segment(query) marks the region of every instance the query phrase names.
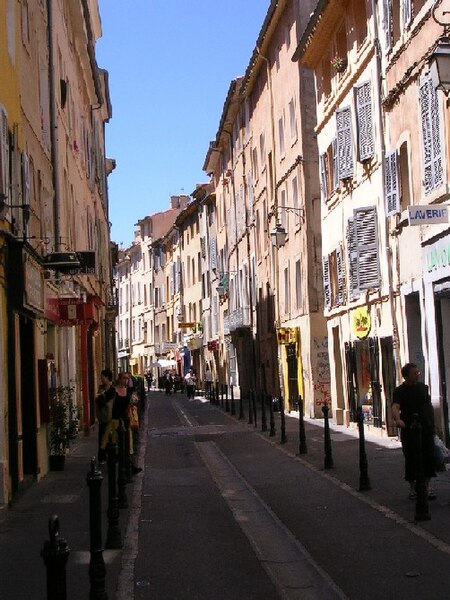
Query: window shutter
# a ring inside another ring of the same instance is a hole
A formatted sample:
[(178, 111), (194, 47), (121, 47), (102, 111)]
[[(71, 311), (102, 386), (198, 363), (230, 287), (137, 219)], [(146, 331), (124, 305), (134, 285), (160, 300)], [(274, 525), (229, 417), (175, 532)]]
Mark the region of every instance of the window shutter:
[(384, 33), (384, 40), (385, 50), (387, 51), (391, 48), (392, 32), (392, 23), (391, 4), (391, 0), (383, 0), (383, 20), (382, 25)]
[(357, 298), (359, 295), (357, 270), (358, 268), (358, 261), (355, 231), (355, 222), (353, 217), (348, 219), (346, 236), (347, 240), (348, 266), (349, 272), (348, 271), (349, 291), (351, 299)]
[(170, 294), (173, 295), (174, 293), (175, 274), (175, 264), (172, 264), (170, 267)]
[(358, 283), (358, 289), (362, 290), (379, 287), (380, 283), (378, 248), (377, 213), (375, 207), (366, 207), (354, 210), (354, 218), (356, 238), (358, 269), (357, 267)]
[(373, 117), (372, 108), (371, 81), (359, 85), (355, 88), (356, 106), (357, 129), (358, 137), (358, 156), (360, 161), (363, 162), (372, 158), (374, 154)]
[(337, 138), (332, 139), (332, 147), (333, 169), (333, 189), (336, 190), (339, 186), (339, 172), (337, 144)]
[(410, 24), (412, 13), (411, 0), (403, 0), (402, 8), (402, 12), (403, 26), (406, 27)]
[(338, 287), (337, 294), (337, 305), (341, 305), (345, 303), (345, 285), (344, 262), (343, 249), (341, 244), (338, 245), (336, 252), (337, 280)]
[(385, 161), (385, 192), (386, 210), (387, 216), (390, 216), (400, 212), (400, 192), (399, 187), (398, 164), (397, 152), (395, 150), (386, 154)]
[(180, 292), (181, 284), (181, 259), (177, 258), (175, 274), (175, 293), (176, 293)]
[(351, 111), (349, 106), (336, 111), (337, 137), (338, 172), (339, 180), (343, 180), (353, 176), (353, 148), (351, 118)]
[(9, 153), (8, 130), (8, 124), (7, 115), (3, 107), (0, 104), (0, 193), (4, 195), (7, 203), (9, 200)]
[(217, 248), (216, 239), (214, 238), (210, 238), (210, 267), (213, 271), (217, 269)]
[(323, 256), (323, 277), (324, 287), (325, 307), (329, 310), (331, 307), (331, 284), (330, 279), (329, 260), (329, 256)]
[(420, 85), (419, 96), (422, 130), (422, 146), (424, 166), (424, 184), (425, 194), (429, 194), (433, 190), (443, 184), (443, 173), (440, 119), (438, 97), (431, 78), (428, 76), (422, 80)]
[(201, 250), (201, 254), (202, 258), (206, 258), (206, 241), (205, 237), (201, 237), (200, 240)]
[(321, 193), (322, 201), (326, 202), (328, 198), (327, 174), (327, 157), (326, 153), (320, 155), (320, 171)]

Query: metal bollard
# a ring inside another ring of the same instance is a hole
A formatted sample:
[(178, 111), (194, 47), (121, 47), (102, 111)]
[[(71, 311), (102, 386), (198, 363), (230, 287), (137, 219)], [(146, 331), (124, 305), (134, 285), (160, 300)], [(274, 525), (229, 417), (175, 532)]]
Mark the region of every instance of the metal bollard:
[(234, 399), (234, 387), (232, 383), (230, 386), (230, 409), (231, 415), (235, 416), (236, 415), (236, 411)]
[(107, 511), (108, 523), (108, 527), (105, 547), (108, 549), (119, 549), (123, 547), (121, 533), (119, 525), (119, 502), (117, 492), (117, 477), (116, 479), (118, 446), (112, 440), (112, 432), (109, 435), (109, 442), (107, 446), (108, 468), (108, 507)]
[(240, 392), (239, 405), (239, 420), (240, 420), (244, 419), (243, 400), (243, 390), (241, 385), (239, 388)]
[(252, 407), (254, 391), (253, 390), (249, 390), (248, 399), (248, 424), (253, 424), (253, 407)]
[(103, 479), (102, 473), (98, 470), (95, 457), (91, 462), (91, 469), (87, 476), (87, 483), (89, 487), (89, 491), (90, 551), (90, 562), (89, 567), (90, 589), (89, 600), (107, 600), (108, 596), (105, 587), (106, 568), (103, 556), (102, 537), (102, 517), (101, 494), (101, 486)]
[(363, 411), (360, 405), (357, 410), (357, 414), (359, 434), (359, 457), (360, 475), (360, 479), (359, 490), (362, 491), (370, 490), (371, 486), (368, 474), (368, 464), (365, 446), (364, 419)]
[(322, 407), (322, 411), (324, 414), (324, 449), (325, 453), (324, 462), (324, 468), (327, 469), (331, 468), (334, 466), (332, 454), (332, 449), (330, 432), (329, 423), (329, 408), (326, 401)]
[(229, 386), (226, 387), (225, 405), (225, 411), (228, 412), (230, 411), (229, 400), (228, 394)]
[(299, 421), (299, 455), (307, 453), (307, 449), (305, 429), (304, 424), (303, 405), (303, 401), (300, 395), (298, 399)]
[(59, 520), (57, 515), (53, 515), (49, 520), (48, 527), (50, 540), (45, 542), (41, 554), (47, 569), (47, 600), (66, 600), (67, 596), (66, 585), (66, 566), (70, 551), (67, 543), (64, 539), (59, 537)]
[(220, 386), (219, 381), (216, 381), (214, 386), (214, 384), (213, 383), (214, 389), (214, 403), (218, 404), (218, 402), (220, 391)]
[(411, 425), (411, 434), (414, 451), (415, 465), (415, 472), (416, 478), (415, 483), (416, 495), (415, 515), (414, 517), (415, 521), (425, 521), (431, 519), (428, 503), (428, 493), (423, 466), (422, 439), (422, 426), (419, 420), (419, 416), (415, 412)]
[(273, 404), (273, 399), (271, 395), (268, 395), (269, 404), (270, 418), (270, 431), (269, 436), (273, 438), (276, 434)]
[(257, 425), (257, 407), (256, 396), (256, 392), (253, 392), (252, 397), (252, 408), (254, 416), (254, 426), (256, 429)]
[(126, 431), (122, 418), (119, 422), (118, 433), (118, 504), (119, 508), (126, 508), (128, 507), (126, 491), (126, 468), (125, 464), (126, 460)]
[(261, 429), (263, 432), (267, 431), (267, 427), (266, 408), (266, 396), (263, 391), (260, 395), (261, 405)]
[(285, 413), (284, 406), (284, 399), (281, 395), (279, 400), (280, 404), (280, 409), (281, 431), (281, 437), (280, 442), (281, 444), (285, 444), (287, 442), (286, 429)]

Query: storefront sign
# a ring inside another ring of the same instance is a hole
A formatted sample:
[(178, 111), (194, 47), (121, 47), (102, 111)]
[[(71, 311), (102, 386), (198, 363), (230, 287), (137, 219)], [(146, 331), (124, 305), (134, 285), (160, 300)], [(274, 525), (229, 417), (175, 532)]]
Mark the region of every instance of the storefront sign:
[(371, 326), (371, 320), (369, 312), (367, 307), (359, 307), (353, 312), (352, 325), (353, 332), (355, 336), (359, 339), (363, 339), (367, 337), (370, 332)]
[(195, 322), (181, 322), (183, 323), (179, 323), (179, 328), (182, 329), (193, 328), (197, 325), (196, 324)]
[(24, 267), (24, 290), (23, 305), (30, 310), (44, 313), (43, 272), (39, 265), (29, 254), (24, 251), (23, 257)]
[(213, 341), (209, 341), (207, 345), (208, 350), (213, 352), (219, 350), (219, 341), (215, 340)]
[(443, 205), (417, 205), (417, 206), (408, 206), (408, 213), (409, 225), (437, 224), (442, 223), (448, 223), (448, 207)]
[(450, 236), (447, 236), (424, 248), (424, 274), (426, 279), (431, 280), (441, 279), (450, 275)]
[(283, 345), (292, 344), (296, 343), (297, 339), (297, 328), (277, 328), (277, 336), (278, 344)]
[(45, 317), (60, 326), (67, 326), (86, 325), (92, 321), (94, 317), (94, 310), (93, 303), (90, 299), (86, 302), (78, 298), (67, 298), (47, 297), (45, 307)]

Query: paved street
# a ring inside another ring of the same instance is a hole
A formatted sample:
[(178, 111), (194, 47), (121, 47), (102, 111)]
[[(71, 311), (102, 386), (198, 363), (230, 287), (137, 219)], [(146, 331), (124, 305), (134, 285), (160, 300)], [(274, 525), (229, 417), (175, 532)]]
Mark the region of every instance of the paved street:
[[(121, 528), (124, 539), (124, 550), (105, 551), (108, 599), (210, 600), (276, 598), (315, 599), (342, 598), (377, 600), (381, 598), (443, 600), (449, 597), (450, 579), (447, 568), (450, 555), (450, 472), (441, 473), (434, 483), (438, 499), (430, 504), (431, 521), (414, 524), (414, 503), (407, 499), (407, 486), (402, 479), (403, 460), (398, 439), (380, 440), (368, 432), (366, 443), (372, 491), (359, 492), (358, 441), (354, 431), (338, 426), (331, 431), (334, 468), (324, 471), (323, 424), (315, 421), (305, 421), (308, 453), (298, 457), (298, 415), (286, 416), (287, 443), (280, 444), (280, 413), (275, 413), (276, 436), (261, 431), (260, 414), (256, 425), (248, 423), (248, 409), (241, 420), (199, 397), (189, 401), (181, 393), (168, 397), (158, 392), (149, 393), (145, 417), (147, 432), (142, 431), (138, 460), (144, 469), (127, 488), (129, 508), (121, 511)], [(48, 517), (56, 512), (60, 518), (62, 535), (72, 548), (67, 568), (68, 600), (80, 600), (89, 597), (89, 520), (86, 478), (90, 459), (96, 448), (95, 430), (91, 436), (81, 436), (71, 450), (64, 473), (52, 472), (0, 515), (0, 572), (3, 600), (45, 600), (45, 570), (39, 554), (47, 534)], [(106, 513), (106, 479), (103, 484), (103, 506)], [(106, 535), (106, 514), (102, 531)]]

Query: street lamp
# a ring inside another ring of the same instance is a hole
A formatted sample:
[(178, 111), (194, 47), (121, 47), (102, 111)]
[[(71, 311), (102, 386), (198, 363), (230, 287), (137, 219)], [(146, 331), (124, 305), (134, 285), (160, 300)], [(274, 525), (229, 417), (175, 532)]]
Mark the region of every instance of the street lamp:
[[(273, 246), (279, 248), (285, 244), (287, 234), (286, 230), (278, 218), (277, 222), (274, 228), (270, 231), (270, 236)], [(304, 209), (295, 207), (285, 206), (277, 206), (278, 210), (281, 209), (293, 212), (299, 215), (302, 221), (304, 220)]]
[(226, 298), (228, 293), (228, 277), (230, 273), (235, 275), (238, 271), (228, 271), (226, 272), (220, 272), (219, 275), (219, 283), (216, 288), (217, 293), (220, 299), (222, 300)]
[(436, 0), (432, 8), (432, 16), (435, 22), (443, 26), (444, 30), (444, 34), (438, 41), (430, 57), (429, 65), (431, 75), (435, 89), (444, 91), (447, 96), (450, 90), (450, 39), (448, 35), (450, 26), (450, 13), (448, 1)]

